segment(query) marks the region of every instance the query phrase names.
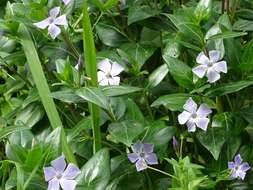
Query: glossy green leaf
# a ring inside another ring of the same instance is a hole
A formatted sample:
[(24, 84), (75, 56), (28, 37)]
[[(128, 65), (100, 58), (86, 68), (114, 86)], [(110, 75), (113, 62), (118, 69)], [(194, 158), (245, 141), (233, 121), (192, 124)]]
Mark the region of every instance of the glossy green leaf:
[(246, 35), (248, 34), (245, 32), (238, 32), (226, 31), (228, 32), (223, 32), (212, 36), (207, 39), (208, 40), (224, 39), (230, 38), (234, 38)]
[(141, 91), (142, 89), (137, 87), (129, 86), (104, 86), (106, 87), (102, 87), (102, 90), (105, 95), (110, 97), (119, 96), (125, 95)]
[(77, 103), (84, 102), (84, 100), (77, 95), (76, 94), (74, 90), (70, 89), (65, 89), (67, 90), (62, 90), (50, 93), (52, 94), (50, 95), (54, 98), (67, 103)]
[(252, 55), (253, 47), (253, 40), (252, 40), (248, 42), (243, 49), (243, 53), (241, 57), (239, 68), (244, 72), (248, 73), (252, 71), (253, 67), (253, 53)]
[(29, 129), (27, 126), (20, 126), (16, 125), (18, 126), (14, 126), (2, 127), (0, 129), (0, 140), (1, 140), (9, 135), (18, 131), (26, 130), (30, 130)]
[(136, 103), (131, 99), (128, 99), (126, 102), (126, 112), (125, 116), (127, 120), (132, 120), (137, 121), (141, 123), (144, 123), (145, 121), (145, 119), (140, 109)]
[(194, 13), (198, 19), (200, 21), (204, 19), (205, 20), (209, 18), (211, 14), (212, 8), (212, 0), (200, 0), (195, 9)]
[(165, 77), (168, 73), (169, 72), (167, 64), (164, 64), (160, 66), (149, 75), (148, 79), (148, 83), (147, 88), (153, 88), (159, 84)]
[(108, 149), (101, 149), (81, 168), (81, 173), (78, 177), (76, 181), (77, 181), (77, 190), (81, 190), (85, 189), (90, 190), (104, 190), (109, 181), (110, 177), (110, 160), (109, 153)]

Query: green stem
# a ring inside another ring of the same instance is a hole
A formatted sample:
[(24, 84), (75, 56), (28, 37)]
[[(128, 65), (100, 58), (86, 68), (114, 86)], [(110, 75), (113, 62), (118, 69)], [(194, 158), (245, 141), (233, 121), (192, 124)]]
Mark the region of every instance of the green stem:
[[(87, 3), (86, 0), (84, 0), (83, 7), (83, 37), (84, 57), (85, 61), (84, 62), (86, 66), (86, 73), (88, 77), (90, 77), (91, 80), (87, 82), (87, 85), (96, 87), (98, 86), (97, 81), (97, 72), (96, 53), (95, 46), (93, 36), (90, 20), (89, 16)], [(93, 138), (94, 138), (93, 143), (93, 150), (94, 154), (101, 149), (101, 133), (99, 123), (99, 107), (94, 104), (90, 103), (89, 104), (89, 108), (92, 120), (92, 124)]]
[(71, 50), (75, 56), (75, 59), (78, 60), (80, 56), (79, 52), (78, 51), (75, 46), (69, 38), (67, 34), (64, 32), (62, 32), (62, 36), (64, 40), (68, 45)]
[(180, 136), (180, 158), (182, 158), (182, 154), (183, 144), (184, 137), (182, 136)]
[(148, 166), (148, 169), (150, 169), (154, 171), (158, 172), (165, 175), (175, 179), (178, 180), (180, 180), (178, 178), (173, 175), (158, 169)]

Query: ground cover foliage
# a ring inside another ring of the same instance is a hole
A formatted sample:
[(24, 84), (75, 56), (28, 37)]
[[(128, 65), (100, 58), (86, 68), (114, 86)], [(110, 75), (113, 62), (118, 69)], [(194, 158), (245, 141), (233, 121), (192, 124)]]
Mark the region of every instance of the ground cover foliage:
[(249, 0), (56, 0), (1, 0), (0, 5), (0, 166), (0, 189), (5, 190), (63, 189), (68, 190), (195, 190), (201, 189), (234, 190), (253, 190), (253, 173), (251, 168), (253, 164), (253, 85), (253, 2)]

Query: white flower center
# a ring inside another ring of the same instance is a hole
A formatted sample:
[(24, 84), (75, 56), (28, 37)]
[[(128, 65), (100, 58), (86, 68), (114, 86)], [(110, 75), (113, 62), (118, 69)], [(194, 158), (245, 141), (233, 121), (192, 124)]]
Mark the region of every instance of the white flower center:
[(52, 24), (54, 22), (55, 18), (51, 17), (49, 19), (49, 23)]
[(145, 157), (145, 153), (141, 152), (140, 155), (140, 157)]
[(57, 173), (56, 176), (57, 179), (61, 179), (62, 178), (62, 174), (61, 173)]
[(192, 113), (191, 117), (194, 119), (197, 118), (197, 113)]
[(112, 78), (112, 76), (110, 72), (108, 72), (108, 74), (107, 72), (105, 76), (108, 78)]
[(209, 62), (207, 65), (208, 67), (212, 67), (214, 63), (213, 62)]

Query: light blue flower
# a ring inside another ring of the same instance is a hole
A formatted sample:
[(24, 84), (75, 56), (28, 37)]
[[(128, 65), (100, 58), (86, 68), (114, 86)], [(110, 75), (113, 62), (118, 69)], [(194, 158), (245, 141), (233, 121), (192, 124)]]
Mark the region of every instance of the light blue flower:
[(244, 179), (246, 175), (246, 173), (250, 168), (249, 164), (246, 162), (242, 162), (242, 159), (240, 154), (237, 154), (234, 159), (234, 162), (228, 162), (228, 167), (232, 172), (231, 177), (234, 178), (239, 178), (243, 180), (244, 180)]

